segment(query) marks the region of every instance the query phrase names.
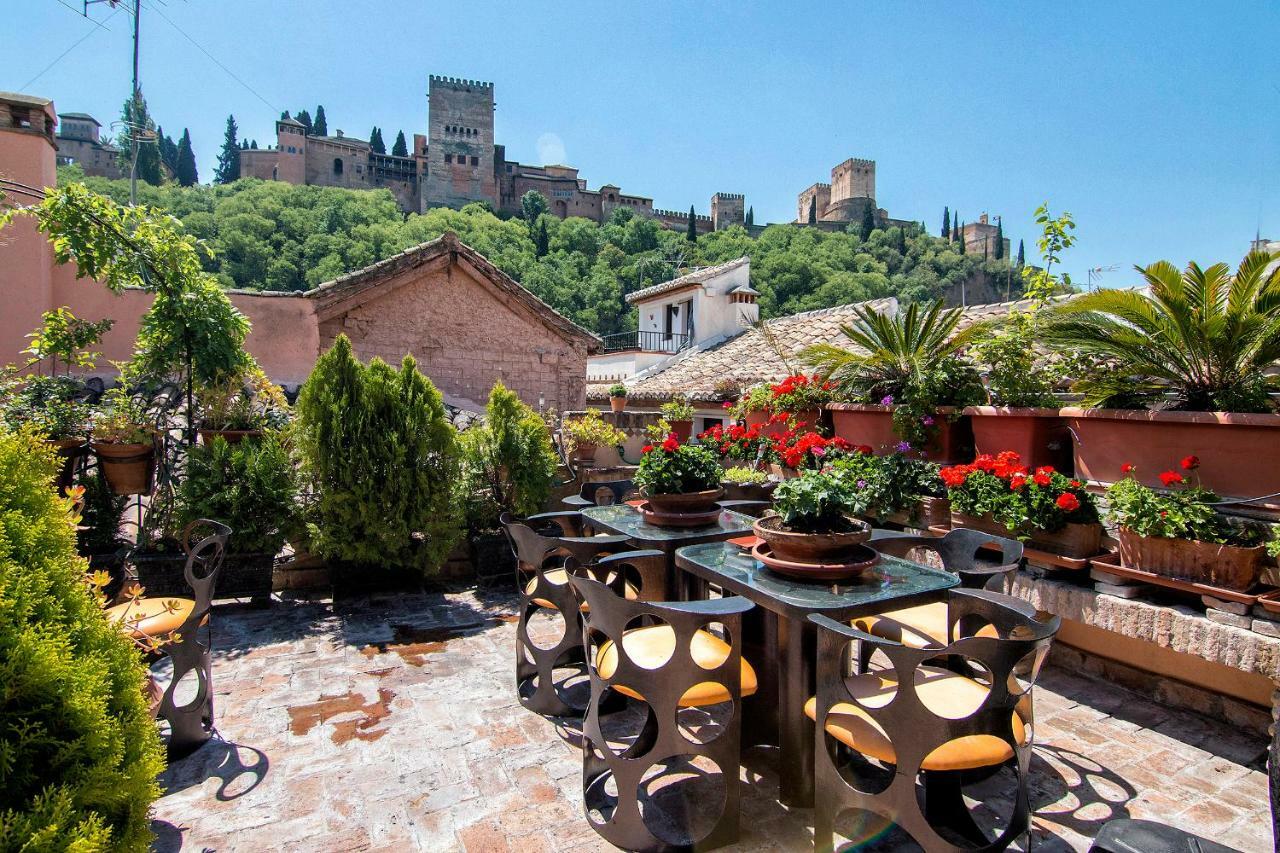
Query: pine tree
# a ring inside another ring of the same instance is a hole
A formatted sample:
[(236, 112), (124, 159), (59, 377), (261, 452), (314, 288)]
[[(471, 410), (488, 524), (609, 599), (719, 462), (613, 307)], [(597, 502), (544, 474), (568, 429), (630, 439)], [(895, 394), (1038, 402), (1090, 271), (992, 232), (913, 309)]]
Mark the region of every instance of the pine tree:
[(309, 111), (304, 109), (295, 115), (295, 119), (304, 126), (305, 132), (308, 135), (313, 135), (313, 123)]
[(997, 218), (997, 229), (995, 241), (995, 259), (999, 260), (1004, 257), (1004, 252), (1003, 245), (1004, 239), (1002, 225), (1002, 219)]
[(811, 199), (808, 214), (808, 224), (816, 224), (817, 220), (816, 209), (816, 197), (811, 197)]
[(170, 174), (176, 174), (177, 170), (177, 159), (178, 149), (177, 145), (171, 137), (164, 134), (162, 127), (157, 127), (158, 143), (161, 161)]
[(964, 224), (961, 222), (956, 232), (957, 236), (958, 252), (962, 255), (966, 254), (966, 248), (964, 234)]
[(943, 223), (941, 231), (941, 235), (943, 238), (950, 239), (951, 235), (951, 224), (949, 206), (944, 206), (944, 214)]
[(754, 226), (754, 220), (753, 207), (749, 207), (746, 215), (745, 224), (748, 226)]
[(240, 150), (237, 145), (237, 135), (238, 129), (233, 115), (229, 115), (227, 120), (223, 146), (219, 155), (214, 179), (215, 183), (226, 184), (237, 180), (240, 175)]
[(535, 238), (535, 248), (536, 256), (540, 258), (545, 256), (549, 250), (549, 237), (545, 219), (545, 215), (539, 217), (538, 221), (539, 225)]
[(380, 154), (386, 154), (386, 149), (381, 134), (380, 129), (375, 125), (371, 131), (370, 140), (370, 148), (373, 153)]
[(314, 135), (321, 136), (328, 136), (327, 122), (324, 109), (322, 105), (318, 105), (314, 121)]
[(876, 227), (874, 215), (874, 206), (868, 201), (864, 208), (861, 226), (861, 235), (863, 240), (867, 239)]
[(1025, 265), (1025, 261), (1024, 242), (1020, 238), (1018, 250), (1016, 265), (1020, 268)]
[[(156, 133), (156, 125), (149, 115), (145, 99), (139, 90), (136, 106), (132, 97), (125, 101), (122, 111), (122, 127), (117, 139), (117, 147), (121, 150), (117, 161), (124, 174), (128, 175), (132, 167), (132, 128), (136, 128), (140, 133), (148, 135)], [(162, 159), (157, 137), (149, 139), (139, 139), (136, 166), (136, 174), (138, 179), (159, 187), (163, 180)]]
[(400, 130), (393, 145), (392, 152), (392, 156), (408, 157), (407, 142), (403, 130)]
[(280, 119), (282, 121), (290, 120), (291, 116), (288, 110), (284, 110), (281, 114)]
[(688, 217), (687, 231), (686, 236), (687, 241), (692, 242), (696, 242), (697, 238), (697, 230), (695, 220), (695, 213), (694, 206), (691, 205)]
[(259, 147), (256, 139), (255, 139), (251, 141), (250, 148), (253, 150), (257, 150)]
[(188, 129), (185, 128), (177, 147), (177, 163), (174, 171), (177, 182), (184, 187), (194, 186), (198, 181), (198, 175), (196, 162)]

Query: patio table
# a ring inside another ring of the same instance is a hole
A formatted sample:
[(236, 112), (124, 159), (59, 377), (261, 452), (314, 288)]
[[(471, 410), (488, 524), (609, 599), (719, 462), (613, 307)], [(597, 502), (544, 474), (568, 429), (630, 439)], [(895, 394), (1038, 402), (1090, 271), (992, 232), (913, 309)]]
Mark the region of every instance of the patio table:
[(744, 745), (767, 743), (779, 746), (780, 801), (789, 806), (812, 807), (814, 800), (815, 723), (804, 713), (804, 703), (815, 693), (816, 631), (806, 617), (816, 612), (841, 621), (936, 600), (942, 592), (959, 584), (957, 575), (884, 554), (878, 566), (851, 582), (836, 584), (792, 580), (770, 571), (735, 543), (714, 542), (681, 547), (675, 553), (675, 565), (692, 578), (691, 596), (705, 597), (708, 584), (718, 586), (724, 593), (744, 596), (764, 611), (763, 637), (744, 638), (744, 644), (759, 643), (757, 654), (747, 657), (757, 669), (759, 689), (752, 718), (744, 717)]
[(642, 589), (640, 599), (650, 601), (672, 600), (677, 597), (687, 600), (689, 595), (677, 576), (673, 553), (680, 547), (723, 540), (750, 534), (755, 519), (731, 510), (723, 510), (716, 524), (687, 528), (672, 528), (655, 526), (646, 522), (636, 507), (625, 503), (583, 508), (580, 513), (592, 525), (615, 534), (625, 536), (639, 548), (661, 550), (666, 556), (666, 570), (662, 590)]

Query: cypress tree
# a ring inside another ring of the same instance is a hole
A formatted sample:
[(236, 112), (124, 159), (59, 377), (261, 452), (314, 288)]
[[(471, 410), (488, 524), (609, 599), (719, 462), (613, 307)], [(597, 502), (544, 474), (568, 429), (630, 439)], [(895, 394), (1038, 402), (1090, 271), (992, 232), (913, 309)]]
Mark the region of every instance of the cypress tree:
[(296, 120), (304, 126), (305, 132), (308, 136), (313, 134), (313, 123), (309, 111), (304, 109), (295, 116)]
[(184, 187), (194, 186), (198, 181), (198, 175), (196, 162), (188, 129), (185, 128), (177, 147), (177, 163), (174, 171), (177, 182)]
[(237, 143), (237, 135), (238, 129), (233, 115), (229, 115), (227, 120), (223, 146), (219, 155), (214, 179), (215, 183), (226, 184), (234, 181), (239, 178), (240, 170), (240, 155)]
[(1018, 267), (1022, 268), (1025, 264), (1024, 242), (1020, 238), (1019, 244), (1016, 263)]
[(686, 236), (687, 241), (692, 242), (696, 242), (697, 238), (697, 231), (695, 221), (695, 213), (694, 206), (691, 205), (688, 217), (687, 231)]
[(944, 206), (944, 218), (941, 232), (941, 236), (947, 239), (951, 239), (951, 223), (949, 206)]
[(255, 138), (250, 144), (250, 148), (253, 150), (257, 150), (259, 147), (257, 142)]
[(318, 105), (314, 121), (314, 134), (318, 136), (328, 136), (327, 122), (324, 109), (322, 105)]
[(291, 118), (290, 114), (288, 110), (284, 110), (281, 114), (280, 119), (282, 121), (288, 120)]
[(964, 225), (962, 222), (957, 229), (957, 236), (958, 252), (962, 255), (966, 254), (966, 250), (964, 234)]
[[(127, 177), (132, 167), (132, 127), (143, 133), (149, 132), (156, 133), (156, 126), (149, 113), (145, 99), (139, 91), (137, 104), (131, 96), (125, 101), (122, 111), (122, 127), (117, 139), (117, 146), (120, 150), (118, 164)], [(161, 149), (158, 137), (154, 139), (139, 139), (136, 172), (138, 179), (157, 186), (161, 184), (163, 180)]]
[(549, 250), (549, 237), (546, 224), (545, 214), (538, 219), (539, 226), (535, 236), (535, 248), (536, 256), (540, 258), (545, 256)]
[(816, 224), (817, 219), (816, 214), (816, 197), (811, 197), (808, 215), (808, 224)]
[(861, 229), (863, 241), (867, 239), (875, 229), (874, 207), (868, 199), (868, 203), (864, 206)]
[(1003, 243), (1004, 241), (1002, 225), (1002, 219), (998, 218), (997, 222), (997, 226), (995, 250), (995, 259), (1002, 259), (1004, 255)]
[(745, 224), (749, 226), (754, 226), (754, 220), (753, 207), (749, 207), (746, 216)]
[(382, 154), (386, 154), (386, 148), (381, 133), (380, 128), (374, 126), (371, 132), (370, 139), (370, 148), (373, 153)]
[(177, 162), (176, 158), (177, 148), (171, 137), (167, 137), (164, 132), (162, 127), (157, 126), (157, 141), (161, 162), (169, 170), (170, 174), (176, 173)]
[(392, 152), (394, 156), (404, 157), (408, 156), (407, 143), (403, 130), (400, 130), (393, 145)]

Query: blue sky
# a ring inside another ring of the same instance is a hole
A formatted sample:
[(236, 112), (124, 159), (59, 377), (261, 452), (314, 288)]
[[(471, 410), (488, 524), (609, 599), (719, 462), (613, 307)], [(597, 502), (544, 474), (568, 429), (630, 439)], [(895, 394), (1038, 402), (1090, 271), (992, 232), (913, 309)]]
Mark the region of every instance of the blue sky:
[[(1112, 286), (1134, 282), (1133, 263), (1239, 260), (1256, 230), (1280, 240), (1280, 2), (1259, 2), (885, 3), (523, 3), (286, 0), (143, 0), (142, 82), (154, 117), (174, 136), (190, 127), (203, 180), (210, 179), (227, 113), (234, 113), (244, 135), (269, 143), (278, 111), (325, 106), (330, 128), (365, 137), (376, 123), (390, 144), (397, 130), (426, 132), (426, 78), (433, 73), (495, 82), (498, 138), (513, 158), (533, 163), (559, 145), (593, 188), (606, 181), (654, 198), (658, 207), (706, 211), (713, 191), (744, 192), (758, 222), (793, 219), (796, 194), (850, 155), (877, 160), (878, 203), (896, 217), (921, 219), (936, 233), (946, 204), (970, 222), (984, 211), (1003, 216), (1007, 235), (1025, 238), (1034, 259), (1032, 211), (1042, 201), (1075, 214), (1079, 240), (1065, 266), (1082, 285), (1088, 267), (1121, 265), (1102, 280)], [(78, 15), (81, 0), (9, 0), (0, 34), (0, 88), (53, 97), (58, 108), (113, 120), (129, 90), (130, 17), (103, 4), (91, 7), (92, 24)], [(182, 35), (180, 28), (248, 85), (237, 82)], [(90, 31), (86, 40), (28, 85), (58, 55)]]

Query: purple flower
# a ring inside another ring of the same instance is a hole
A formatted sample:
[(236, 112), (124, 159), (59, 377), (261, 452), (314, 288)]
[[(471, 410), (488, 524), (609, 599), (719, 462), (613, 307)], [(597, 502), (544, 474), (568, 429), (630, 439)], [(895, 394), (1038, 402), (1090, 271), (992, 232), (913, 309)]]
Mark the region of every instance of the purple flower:
[(926, 415), (921, 418), (921, 423), (926, 426), (930, 426), (934, 425), (934, 419), (931, 415)]
[(897, 452), (904, 453), (911, 451), (911, 446), (909, 442), (905, 441), (901, 441), (895, 445), (895, 449)]
[(894, 399), (892, 395), (885, 395), (879, 403), (884, 406), (889, 406), (894, 403)]
[(864, 479), (860, 479), (856, 481), (857, 488), (861, 489), (866, 488), (867, 484)]
[(826, 451), (825, 447), (816, 446), (811, 449), (811, 453), (817, 457), (821, 457), (825, 455)]

